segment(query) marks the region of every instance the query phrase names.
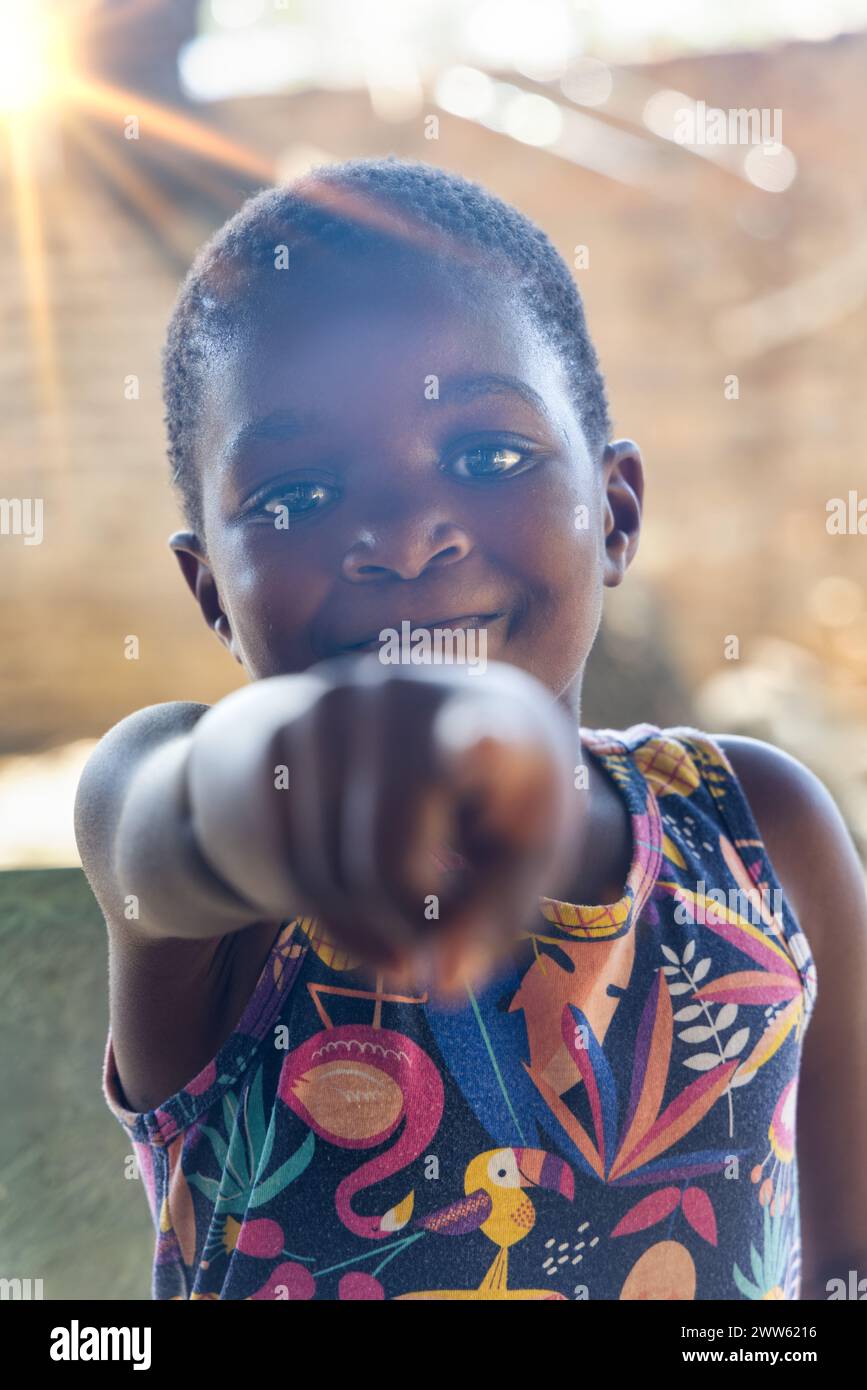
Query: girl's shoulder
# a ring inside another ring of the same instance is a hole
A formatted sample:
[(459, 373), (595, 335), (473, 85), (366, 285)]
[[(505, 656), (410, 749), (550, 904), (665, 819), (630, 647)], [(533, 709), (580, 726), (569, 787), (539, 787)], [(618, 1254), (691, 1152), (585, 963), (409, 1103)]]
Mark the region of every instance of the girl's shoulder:
[(173, 701), (143, 708), (123, 718), (106, 732), (93, 749), (84, 767), (77, 787), (73, 813), (75, 836), (85, 872), (101, 905), (113, 837), (127, 788), (142, 761), (158, 748), (180, 735), (190, 732), (210, 706), (197, 702)]
[(625, 729), (582, 729), (582, 741), (602, 757), (616, 774), (618, 764), (625, 763), (667, 803), (679, 793), (687, 797), (701, 785), (707, 788), (723, 818), (734, 820), (736, 830), (757, 831), (767, 857), (796, 916), (820, 955), (824, 923), (840, 916), (844, 905), (860, 904), (864, 891), (864, 872), (843, 815), (823, 781), (798, 758), (762, 740), (741, 735), (713, 734), (688, 725), (665, 727), (640, 722)]
[(714, 737), (737, 777), (757, 823), (767, 851), (796, 914), (810, 936), (818, 961), (827, 924), (852, 918), (844, 909), (845, 902), (864, 903), (864, 870), (842, 813), (824, 782), (800, 760), (771, 744), (747, 736), (725, 735)]
[[(831, 792), (817, 774), (795, 756), (765, 741), (744, 735), (711, 734), (684, 726), (655, 731), (655, 736), (685, 749), (701, 771), (708, 761), (719, 760), (720, 766), (710, 774), (735, 792), (736, 801), (759, 832), (764, 851), (794, 913), (810, 941), (819, 970), (825, 951), (823, 940), (830, 925), (863, 917), (864, 871), (847, 824)], [(636, 749), (641, 751), (647, 726), (638, 726)]]
[(582, 728), (582, 742), (607, 761), (629, 759), (657, 791), (672, 792), (705, 782), (720, 800), (731, 786), (745, 801), (762, 830), (767, 829), (769, 842), (785, 850), (794, 844), (806, 848), (814, 831), (824, 829), (833, 841), (840, 831), (848, 840), (848, 832), (831, 794), (818, 776), (794, 756), (762, 740), (741, 735), (713, 734), (689, 725), (661, 727), (643, 721), (620, 731), (608, 728)]

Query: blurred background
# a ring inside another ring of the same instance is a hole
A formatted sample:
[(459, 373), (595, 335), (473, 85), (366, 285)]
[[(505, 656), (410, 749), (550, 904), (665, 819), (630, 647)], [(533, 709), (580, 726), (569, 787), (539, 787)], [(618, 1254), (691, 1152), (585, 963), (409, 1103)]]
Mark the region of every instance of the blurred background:
[[(608, 384), (616, 430), (641, 444), (649, 480), (640, 553), (621, 590), (607, 592), (604, 624), (589, 670), (582, 721), (591, 726), (686, 723), (768, 739), (806, 762), (832, 789), (862, 854), (867, 856), (867, 412), (864, 408), (867, 312), (867, 0), (733, 0), (713, 8), (681, 0), (240, 0), (0, 0), (0, 460), (0, 640), (0, 926), (7, 1056), (0, 1180), (0, 1274), (45, 1277), (45, 1297), (147, 1297), (152, 1239), (143, 1194), (116, 1179), (126, 1140), (104, 1109), (97, 1082), (107, 1023), (104, 928), (79, 868), (70, 817), (77, 778), (94, 741), (132, 709), (170, 699), (216, 701), (240, 682), (239, 670), (202, 623), (165, 541), (178, 524), (164, 457), (159, 352), (175, 292), (196, 248), (253, 191), (326, 160), (389, 153), (426, 160), (476, 179), (538, 221), (574, 269)], [(719, 143), (714, 111), (745, 113)], [(43, 502), (37, 542), (32, 500)]]

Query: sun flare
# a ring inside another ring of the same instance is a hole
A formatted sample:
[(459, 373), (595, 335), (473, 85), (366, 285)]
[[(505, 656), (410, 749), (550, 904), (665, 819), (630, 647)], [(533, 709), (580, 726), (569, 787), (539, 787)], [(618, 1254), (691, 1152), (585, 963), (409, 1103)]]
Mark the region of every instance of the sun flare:
[(49, 14), (40, 0), (0, 0), (0, 114), (9, 116), (32, 110), (56, 99), (63, 93), (68, 73), (67, 49), (63, 32), (55, 14)]

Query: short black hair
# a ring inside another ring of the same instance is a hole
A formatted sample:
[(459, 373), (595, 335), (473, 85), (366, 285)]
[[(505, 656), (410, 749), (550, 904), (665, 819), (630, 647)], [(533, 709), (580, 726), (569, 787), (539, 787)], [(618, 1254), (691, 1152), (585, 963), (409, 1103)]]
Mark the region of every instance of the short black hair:
[(475, 182), (427, 163), (390, 156), (319, 165), (291, 184), (268, 188), (250, 197), (198, 252), (179, 292), (168, 328), (163, 354), (163, 392), (171, 474), (188, 524), (202, 537), (201, 490), (193, 449), (209, 352), (250, 316), (252, 306), (271, 285), (279, 247), (294, 265), (300, 255), (313, 265), (325, 265), (330, 254), (392, 264), (428, 262), (515, 285), (522, 301), (564, 363), (585, 437), (592, 451), (600, 454), (611, 433), (604, 381), (587, 327), (581, 298), (569, 268), (546, 234), (529, 218)]

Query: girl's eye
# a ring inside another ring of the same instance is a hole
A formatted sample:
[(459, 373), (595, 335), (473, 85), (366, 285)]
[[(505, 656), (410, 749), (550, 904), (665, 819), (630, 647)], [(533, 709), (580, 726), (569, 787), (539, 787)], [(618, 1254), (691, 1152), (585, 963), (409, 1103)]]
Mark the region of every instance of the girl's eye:
[(464, 478), (480, 478), (510, 475), (519, 472), (532, 465), (533, 460), (524, 451), (507, 446), (479, 446), (466, 451), (457, 458), (452, 466), (456, 476)]
[(278, 517), (284, 508), (289, 515), (301, 515), (319, 509), (331, 499), (331, 495), (335, 490), (321, 483), (299, 482), (288, 485), (271, 494), (258, 506), (253, 506), (254, 513), (271, 517)]

